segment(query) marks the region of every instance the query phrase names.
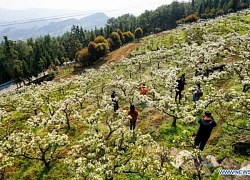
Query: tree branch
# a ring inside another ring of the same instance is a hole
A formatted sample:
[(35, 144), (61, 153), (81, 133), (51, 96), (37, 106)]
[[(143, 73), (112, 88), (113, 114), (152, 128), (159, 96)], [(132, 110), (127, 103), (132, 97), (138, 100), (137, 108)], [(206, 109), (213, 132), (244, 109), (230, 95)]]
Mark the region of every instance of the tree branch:
[(132, 157), (131, 155), (126, 161), (120, 164), (116, 164), (114, 167), (115, 170), (117, 167), (124, 166), (129, 162)]
[(220, 116), (221, 120), (229, 126), (236, 128), (240, 130), (243, 130), (250, 131), (250, 129), (237, 126), (233, 124), (228, 123), (222, 115), (216, 110), (214, 111)]
[(42, 159), (28, 156), (25, 154), (22, 154), (18, 155), (14, 155), (16, 156), (20, 157), (19, 156), (32, 160), (37, 160), (41, 161)]

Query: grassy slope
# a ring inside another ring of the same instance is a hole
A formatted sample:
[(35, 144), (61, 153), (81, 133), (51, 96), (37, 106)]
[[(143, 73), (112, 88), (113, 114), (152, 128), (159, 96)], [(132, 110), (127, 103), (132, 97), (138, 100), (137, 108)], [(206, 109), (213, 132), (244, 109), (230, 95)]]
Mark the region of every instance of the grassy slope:
[[(173, 141), (183, 130), (187, 130), (194, 133), (197, 129), (197, 123), (192, 123), (188, 125), (179, 120), (177, 123), (177, 128), (171, 127), (171, 118), (159, 112), (143, 106), (137, 103), (140, 114), (140, 120), (137, 127), (139, 129), (146, 133), (150, 133), (157, 141), (166, 145), (169, 147), (176, 146)], [(23, 160), (22, 166), (18, 165), (18, 164), (12, 168), (7, 169), (7, 176), (11, 179), (70, 179), (70, 177), (66, 170), (66, 166), (61, 163), (57, 163), (47, 175), (43, 169), (43, 165), (39, 163), (31, 162)], [(225, 127), (222, 122), (219, 121), (219, 117), (215, 116), (215, 118), (218, 122), (218, 127), (216, 127), (206, 147), (205, 154), (211, 154), (216, 155), (219, 161), (228, 156), (233, 157), (241, 162), (248, 157), (238, 155), (233, 153), (230, 147), (230, 143), (234, 141), (236, 137), (232, 137), (230, 133), (231, 127)], [(143, 39), (144, 44), (138, 47), (134, 54), (140, 54), (146, 51), (155, 50), (159, 47), (166, 46), (164, 47), (170, 48), (173, 44), (187, 42), (187, 32), (180, 30), (174, 30), (167, 33), (163, 33), (156, 36), (147, 37)], [(72, 125), (72, 130), (69, 135), (71, 140), (74, 141), (80, 139), (85, 127), (82, 123), (77, 122)], [(225, 81), (222, 83), (218, 82), (214, 85), (223, 87), (226, 90), (233, 88), (241, 90), (241, 87), (238, 87), (233, 78)], [(223, 37), (229, 32), (233, 31), (229, 25), (224, 26), (220, 23), (214, 26), (219, 28), (215, 30), (211, 29), (211, 33), (213, 32), (220, 33)], [(96, 106), (97, 105), (87, 106), (93, 103), (89, 102), (84, 104), (81, 114), (86, 117), (95, 110)], [(144, 67), (144, 72), (135, 73), (134, 80), (137, 82), (144, 79), (139, 76), (148, 76), (150, 71), (149, 67)], [(72, 69), (67, 69), (58, 77), (70, 77), (71, 75)], [(118, 64), (119, 72), (121, 74), (127, 72), (127, 67)], [(138, 179), (141, 177), (134, 175), (129, 175), (125, 177), (119, 177), (119, 179)], [(192, 76), (193, 70), (183, 67), (182, 71), (187, 71), (187, 79)], [(160, 65), (162, 69), (169, 69), (169, 63), (165, 63), (165, 57)], [(126, 102), (120, 102), (121, 108), (127, 110), (129, 104)], [(21, 114), (17, 114), (15, 118), (19, 121), (27, 119)], [(236, 24), (241, 23), (247, 23), (247, 21), (242, 22), (240, 19), (234, 19), (231, 20)], [(236, 30), (243, 34), (246, 33), (246, 29), (238, 27)], [(161, 85), (161, 79), (156, 79), (159, 89), (164, 90), (164, 89)], [(186, 89), (194, 85), (188, 82)], [(157, 69), (157, 64), (153, 62), (153, 67)], [(152, 82), (147, 82), (148, 87), (152, 85)], [(91, 87), (95, 88), (95, 83), (93, 82)], [(188, 103), (192, 104), (191, 97)], [(221, 58), (216, 61), (221, 62)], [(63, 151), (67, 152), (67, 147)], [(247, 15), (246, 19), (250, 19)], [(109, 92), (109, 88), (105, 89)], [(212, 106), (210, 110), (214, 110)], [(217, 151), (219, 147), (221, 151)]]

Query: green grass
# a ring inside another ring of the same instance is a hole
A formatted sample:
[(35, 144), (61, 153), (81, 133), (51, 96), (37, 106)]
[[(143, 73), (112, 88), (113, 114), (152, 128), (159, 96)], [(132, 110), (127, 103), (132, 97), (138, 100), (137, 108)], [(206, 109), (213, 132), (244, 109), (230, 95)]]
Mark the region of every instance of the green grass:
[(20, 168), (16, 168), (18, 169), (16, 171), (11, 173), (10, 175), (10, 179), (21, 179), (19, 180), (33, 179), (38, 176), (39, 173), (42, 168), (41, 164), (38, 162), (29, 161), (25, 159), (21, 159), (19, 163), (20, 163)]
[(219, 175), (219, 170), (217, 170), (219, 169), (215, 170), (209, 178), (209, 180), (220, 180), (221, 178), (220, 173)]
[[(192, 123), (186, 123), (179, 119), (177, 121), (177, 127), (171, 127), (172, 118), (167, 116), (160, 112), (151, 109), (143, 104), (139, 104), (135, 99), (135, 103), (139, 111), (139, 115), (142, 121), (137, 123), (137, 128), (144, 133), (149, 133), (155, 141), (168, 147), (177, 147), (180, 149), (192, 149), (189, 145), (185, 147), (181, 146), (181, 143), (187, 143), (191, 138), (191, 133), (196, 133), (199, 126), (198, 119), (202, 117), (205, 112), (200, 112), (196, 117), (196, 121)], [(243, 133), (241, 131), (229, 126), (226, 126), (215, 113), (212, 113), (218, 125), (218, 130), (214, 141), (207, 144), (204, 153), (206, 155), (211, 154), (216, 156), (220, 162), (226, 157), (230, 157), (235, 159), (239, 162), (243, 162), (244, 159), (249, 159), (249, 157), (244, 156), (234, 153), (231, 145), (237, 138), (236, 134), (241, 134), (249, 135), (248, 131)], [(25, 160), (21, 159), (20, 162), (16, 162), (16, 165), (21, 167), (10, 175), (8, 179), (70, 179), (67, 165), (60, 161), (53, 164), (51, 169), (48, 173), (41, 162)], [(188, 35), (193, 32), (197, 33), (194, 40), (200, 44), (204, 43), (201, 35), (206, 31), (195, 28), (189, 31), (185, 30), (180, 30), (174, 33), (167, 33), (162, 35), (151, 37), (146, 37), (141, 40), (146, 42), (137, 48), (134, 54), (143, 54), (148, 51), (155, 51), (159, 47), (165, 47), (170, 49), (174, 44), (184, 43), (188, 42)], [(149, 87), (154, 83), (156, 84), (156, 90), (164, 94), (166, 89), (163, 85), (164, 83), (162, 79), (157, 77), (154, 82), (144, 79), (143, 76), (150, 76), (150, 67), (157, 68), (156, 58), (152, 58), (152, 64), (143, 65), (141, 70), (138, 69), (137, 60), (134, 60), (135, 64), (133, 67), (137, 70), (133, 74), (131, 79), (128, 78), (129, 68), (117, 63), (117, 74), (122, 75), (126, 74), (125, 81), (145, 81)], [(84, 121), (92, 114), (96, 111), (96, 104), (92, 100), (87, 100), (79, 111), (84, 120), (80, 122), (71, 123), (71, 129), (68, 133), (69, 138), (72, 143), (84, 139), (84, 130), (89, 127)], [(229, 24), (219, 23), (209, 30), (210, 33), (220, 34), (223, 37), (230, 33), (235, 31), (241, 34), (247, 33), (247, 29), (242, 25), (246, 22), (250, 22), (250, 14), (243, 19), (236, 18), (231, 20), (234, 23), (240, 23), (234, 30)], [(236, 84), (237, 77), (233, 76), (231, 79), (226, 79), (214, 81), (214, 86), (218, 89), (223, 88), (226, 92), (233, 88), (238, 92), (242, 92), (242, 85)], [(12, 115), (15, 128), (22, 129), (27, 128), (24, 124), (25, 120), (30, 117), (30, 113), (17, 112), (16, 110)], [(159, 179), (151, 174), (145, 174), (141, 175), (133, 173), (116, 175), (115, 179), (129, 179), (133, 180), (140, 179)], [(58, 91), (52, 92), (52, 101), (61, 101), (65, 99), (67, 95), (78, 89), (74, 83), (69, 87), (64, 87), (65, 91), (64, 95)], [(67, 69), (60, 69), (56, 79), (63, 78), (71, 76), (74, 70), (71, 66)], [(229, 117), (228, 122), (235, 123), (240, 126), (245, 126), (247, 118), (238, 119)], [(161, 69), (167, 69), (178, 64), (171, 62), (165, 62), (165, 58), (160, 64)], [(191, 78), (195, 69), (188, 69), (185, 65), (181, 65), (181, 72), (187, 72), (187, 78)], [(175, 173), (175, 179), (183, 179), (188, 178), (181, 175), (179, 171), (173, 168), (169, 168), (172, 173)], [(98, 129), (104, 134), (108, 133), (108, 128), (103, 120)], [(129, 103), (122, 99), (119, 102), (120, 109), (128, 109)], [(95, 89), (98, 81), (100, 77), (95, 77), (90, 84), (90, 90)], [(209, 179), (212, 180), (221, 179), (216, 170)], [(223, 57), (219, 56), (213, 59), (213, 63), (222, 63)], [(105, 87), (104, 91), (108, 93), (112, 90), (121, 90), (113, 87)], [(109, 83), (109, 76), (103, 73), (104, 83)], [(136, 136), (131, 136), (128, 143), (136, 143)], [(214, 112), (216, 107), (211, 105), (206, 110)], [(204, 99), (210, 90), (204, 86)], [(193, 105), (190, 97), (186, 97), (190, 99), (186, 103), (192, 108)], [(48, 112), (48, 106), (44, 104), (43, 110)], [(226, 113), (229, 113), (229, 109), (220, 108)], [(185, 88), (193, 87), (193, 84), (187, 84)], [(34, 134), (42, 128), (39, 127), (34, 130)], [(105, 119), (105, 115), (101, 115), (99, 119)], [(66, 133), (66, 127), (64, 127), (61, 132)], [(177, 48), (176, 53), (182, 53)], [(94, 148), (89, 151), (95, 151)], [(87, 109), (90, 105), (91, 109)], [(235, 58), (235, 61), (240, 60)], [(114, 140), (114, 137), (109, 138)], [(124, 127), (128, 129), (129, 127)]]

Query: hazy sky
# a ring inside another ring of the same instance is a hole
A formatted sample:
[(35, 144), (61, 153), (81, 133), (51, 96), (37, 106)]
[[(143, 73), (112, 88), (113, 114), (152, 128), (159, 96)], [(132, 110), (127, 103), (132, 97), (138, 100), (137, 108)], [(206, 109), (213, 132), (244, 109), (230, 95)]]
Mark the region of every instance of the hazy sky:
[(173, 1), (171, 0), (0, 0), (0, 8), (15, 9), (21, 9), (38, 8), (61, 9), (77, 9), (85, 11), (93, 12), (102, 11), (106, 13), (107, 15), (111, 15), (115, 14), (120, 15), (126, 13), (132, 13), (136, 15), (140, 14), (146, 10), (152, 10), (164, 4), (169, 4)]

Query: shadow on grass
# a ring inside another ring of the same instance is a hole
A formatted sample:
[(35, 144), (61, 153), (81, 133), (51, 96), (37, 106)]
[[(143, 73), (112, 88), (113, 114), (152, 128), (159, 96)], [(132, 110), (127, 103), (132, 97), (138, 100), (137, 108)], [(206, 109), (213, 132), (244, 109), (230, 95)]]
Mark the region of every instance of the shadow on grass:
[(132, 132), (134, 133), (130, 132), (131, 134), (131, 138), (130, 138), (129, 142), (135, 144), (135, 143), (137, 140), (136, 132)]

